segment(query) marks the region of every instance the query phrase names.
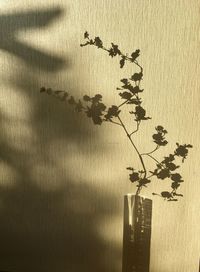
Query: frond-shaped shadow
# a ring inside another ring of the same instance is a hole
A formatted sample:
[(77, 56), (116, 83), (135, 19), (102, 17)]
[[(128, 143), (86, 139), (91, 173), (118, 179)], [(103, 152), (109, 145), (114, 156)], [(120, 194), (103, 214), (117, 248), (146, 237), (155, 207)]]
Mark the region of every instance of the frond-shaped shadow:
[[(67, 146), (78, 146), (79, 151), (86, 149), (88, 144), (88, 135), (90, 135), (90, 127), (86, 119), (76, 114), (68, 107), (53, 99), (47, 99), (39, 93), (39, 85), (37, 74), (32, 73), (33, 70), (26, 70), (22, 68), (10, 78), (9, 83), (14, 90), (16, 95), (26, 98), (32, 109), (28, 116), (24, 116), (21, 121), (15, 116), (11, 117), (0, 111), (0, 130), (4, 130), (5, 125), (15, 126), (15, 134), (22, 127), (31, 128), (31, 135), (23, 138), (23, 131), (15, 139), (15, 143), (11, 142), (5, 133), (1, 134), (0, 154), (1, 162), (9, 167), (16, 175), (11, 180), (11, 186), (5, 186), (4, 176), (1, 177), (0, 190), (0, 239), (1, 243), (0, 252), (0, 269), (12, 272), (33, 272), (37, 271), (44, 272), (63, 272), (94, 271), (98, 272), (109, 271), (114, 272), (116, 268), (110, 263), (106, 263), (105, 252), (119, 260), (122, 254), (115, 244), (108, 243), (98, 231), (102, 223), (112, 216), (118, 215), (115, 197), (108, 192), (104, 193), (84, 179), (84, 172), (78, 184), (72, 174), (66, 174), (71, 166), (69, 162), (71, 156), (79, 156), (70, 151), (66, 154), (63, 174), (63, 169), (49, 150), (54, 143), (61, 142)], [(34, 171), (35, 166), (40, 168), (39, 181)], [(49, 183), (54, 184), (53, 189), (49, 190), (44, 186)], [(56, 157), (63, 153), (59, 150), (56, 150)], [(101, 141), (97, 133), (96, 140)]]
[(53, 21), (61, 16), (63, 12), (61, 8), (57, 7), (58, 8), (53, 8), (41, 10), (37, 10), (24, 12), (18, 12), (10, 14), (6, 14), (0, 15), (0, 39), (1, 37), (0, 49), (8, 52), (11, 54), (16, 56), (24, 61), (25, 63), (34, 67), (42, 69), (46, 71), (55, 71), (60, 69), (67, 63), (63, 57), (48, 53), (25, 43), (25, 42), (20, 41), (17, 37), (18, 32), (23, 31), (27, 31), (34, 28), (43, 28), (49, 26)]

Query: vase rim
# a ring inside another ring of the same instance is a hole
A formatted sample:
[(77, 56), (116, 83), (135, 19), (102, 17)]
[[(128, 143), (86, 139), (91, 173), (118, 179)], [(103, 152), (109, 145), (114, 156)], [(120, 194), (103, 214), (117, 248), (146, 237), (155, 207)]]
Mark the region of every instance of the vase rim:
[[(127, 196), (131, 197), (129, 196), (135, 196), (137, 195), (135, 193), (128, 193), (123, 195), (125, 196), (123, 197), (129, 197)], [(152, 199), (144, 195), (138, 195), (136, 196), (139, 196), (145, 199)]]

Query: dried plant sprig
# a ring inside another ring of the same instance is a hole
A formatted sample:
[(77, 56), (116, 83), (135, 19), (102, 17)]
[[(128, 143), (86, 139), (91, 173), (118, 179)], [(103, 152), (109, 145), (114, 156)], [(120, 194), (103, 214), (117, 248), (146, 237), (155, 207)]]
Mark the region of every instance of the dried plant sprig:
[[(153, 195), (158, 195), (169, 201), (178, 201), (177, 196), (183, 196), (182, 194), (178, 194), (177, 191), (183, 181), (182, 177), (176, 170), (181, 166), (176, 164), (176, 160), (178, 157), (182, 158), (182, 164), (187, 157), (189, 148), (193, 148), (191, 144), (185, 144), (181, 145), (177, 143), (177, 146), (173, 153), (165, 157), (160, 161), (154, 157), (154, 153), (161, 147), (166, 146), (168, 142), (165, 138), (167, 131), (163, 126), (159, 125), (155, 127), (156, 132), (152, 135), (153, 141), (156, 145), (152, 151), (144, 153), (141, 153), (133, 141), (133, 134), (137, 133), (140, 128), (141, 122), (152, 119), (146, 115), (146, 111), (142, 105), (143, 102), (140, 96), (144, 89), (141, 89), (140, 84), (143, 78), (143, 67), (138, 62), (138, 58), (140, 54), (140, 50), (138, 49), (132, 52), (130, 55), (122, 53), (118, 45), (112, 43), (110, 48), (105, 47), (100, 37), (90, 38), (89, 33), (86, 31), (84, 35), (85, 42), (81, 44), (81, 47), (91, 45), (108, 52), (110, 57), (119, 57), (120, 59), (119, 64), (122, 69), (127, 62), (134, 64), (139, 68), (139, 72), (136, 72), (128, 78), (121, 79), (122, 86), (115, 88), (120, 91), (119, 93), (120, 98), (124, 100), (120, 105), (112, 105), (108, 107), (102, 102), (102, 94), (97, 94), (91, 97), (88, 95), (84, 95), (82, 100), (75, 100), (74, 96), (69, 96), (67, 92), (58, 90), (53, 90), (49, 88), (42, 87), (40, 91), (56, 97), (61, 101), (65, 101), (74, 106), (76, 111), (85, 113), (92, 120), (95, 125), (100, 125), (105, 122), (108, 122), (121, 127), (124, 131), (138, 157), (141, 164), (141, 170), (136, 170), (132, 167), (126, 167), (130, 171), (129, 178), (132, 183), (136, 183), (137, 189), (136, 194), (140, 193), (142, 188), (147, 186), (152, 181), (152, 177), (155, 177), (159, 180), (171, 179), (171, 191), (164, 191), (159, 194), (153, 192)], [(133, 116), (133, 120), (136, 124), (136, 128), (131, 132), (129, 132), (121, 116), (121, 112), (123, 111), (125, 106), (132, 107), (131, 112), (129, 109), (129, 114)], [(155, 162), (156, 166), (154, 170), (148, 170), (144, 159), (146, 156)]]

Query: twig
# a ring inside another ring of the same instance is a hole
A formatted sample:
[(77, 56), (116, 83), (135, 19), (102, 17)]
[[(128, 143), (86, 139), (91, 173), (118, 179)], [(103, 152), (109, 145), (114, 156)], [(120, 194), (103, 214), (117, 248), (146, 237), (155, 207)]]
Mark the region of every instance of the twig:
[(119, 114), (117, 118), (119, 119), (119, 120), (126, 134), (135, 150), (138, 155), (139, 158), (143, 168), (144, 172), (144, 178), (146, 178), (147, 171), (142, 157), (140, 153), (132, 140), (130, 135), (127, 130), (124, 124), (119, 116)]
[(121, 124), (110, 119), (108, 121), (112, 123), (117, 125), (122, 126)]
[[(129, 134), (131, 136), (139, 130), (140, 121), (137, 121), (137, 126), (136, 130)], [(142, 154), (141, 153), (141, 155), (142, 155)]]
[(120, 104), (118, 107), (119, 108), (125, 104), (130, 100), (128, 98), (127, 100)]
[(160, 146), (158, 144), (155, 149), (152, 151), (147, 153), (143, 153), (140, 155), (149, 155), (153, 153), (157, 150), (158, 150)]
[(157, 162), (158, 164), (162, 166), (162, 164), (155, 158), (151, 155), (149, 154), (141, 154), (141, 156), (145, 155), (149, 157), (153, 160)]

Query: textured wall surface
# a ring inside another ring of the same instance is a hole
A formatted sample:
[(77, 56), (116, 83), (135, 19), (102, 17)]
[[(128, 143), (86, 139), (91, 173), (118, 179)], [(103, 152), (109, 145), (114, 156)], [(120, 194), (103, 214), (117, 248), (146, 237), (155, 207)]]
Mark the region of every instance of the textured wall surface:
[[(133, 73), (133, 67), (129, 65), (121, 71), (116, 59), (109, 58), (107, 54), (92, 47), (80, 48), (84, 31), (88, 30), (91, 36), (99, 35), (107, 46), (112, 42), (117, 43), (124, 52), (131, 52), (139, 47), (141, 51), (140, 62), (144, 68), (144, 79), (142, 83), (145, 90), (143, 97), (145, 107), (152, 119), (143, 125), (135, 140), (138, 147), (144, 152), (150, 151), (154, 147), (151, 136), (155, 126), (161, 123), (168, 131), (169, 145), (155, 155), (159, 158), (173, 150), (176, 142), (193, 144), (193, 148), (181, 169), (185, 180), (180, 190), (185, 196), (177, 203), (164, 201), (158, 197), (153, 197), (153, 219), (151, 261), (151, 272), (198, 272), (200, 249), (200, 238), (199, 218), (200, 202), (199, 170), (200, 148), (199, 142), (200, 128), (199, 121), (200, 113), (199, 74), (200, 68), (199, 57), (199, 20), (200, 6), (198, 0), (115, 0), (56, 0), (20, 0), (14, 1), (0, 0), (0, 60), (1, 64), (0, 97), (0, 243), (0, 270), (39, 272), (87, 272), (121, 272), (123, 195), (136, 191), (128, 179), (128, 174), (125, 168), (139, 163), (120, 127), (110, 125), (94, 126), (91, 121), (82, 115), (78, 115), (67, 105), (61, 103), (55, 99), (39, 93), (40, 86), (45, 86), (69, 91), (77, 98), (83, 95), (101, 93), (107, 104), (120, 103), (116, 90), (120, 79)], [(144, 195), (152, 197), (151, 193), (170, 186), (168, 182), (155, 180), (149, 188), (144, 190)], [(130, 127), (132, 121), (125, 118)], [(147, 160), (147, 165), (151, 166), (151, 162)]]

